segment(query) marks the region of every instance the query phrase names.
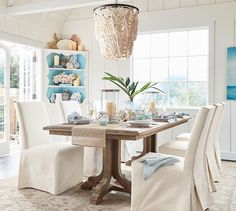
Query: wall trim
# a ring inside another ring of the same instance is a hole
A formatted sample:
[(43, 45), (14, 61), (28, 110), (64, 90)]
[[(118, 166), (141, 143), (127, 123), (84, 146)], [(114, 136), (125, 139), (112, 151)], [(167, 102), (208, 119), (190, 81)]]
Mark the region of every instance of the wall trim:
[(236, 161), (236, 152), (227, 152), (223, 151), (225, 152), (221, 152), (221, 159), (223, 160), (232, 161)]

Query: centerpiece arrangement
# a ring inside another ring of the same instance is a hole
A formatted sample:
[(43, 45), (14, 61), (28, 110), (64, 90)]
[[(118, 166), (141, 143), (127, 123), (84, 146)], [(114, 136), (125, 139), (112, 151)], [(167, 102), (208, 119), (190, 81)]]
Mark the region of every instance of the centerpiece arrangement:
[(131, 81), (131, 80), (128, 76), (125, 80), (124, 78), (115, 76), (107, 72), (105, 72), (105, 76), (101, 79), (106, 80), (107, 80), (113, 83), (119, 87), (129, 98), (130, 102), (133, 103), (134, 99), (134, 97), (141, 93), (142, 93), (152, 88), (153, 89), (164, 94), (166, 94), (165, 92), (156, 87), (154, 87), (158, 84), (157, 82), (151, 83), (153, 82), (148, 82), (139, 88), (139, 82), (137, 81), (138, 82)]
[[(148, 82), (141, 86), (139, 86), (139, 82), (137, 81), (138, 82), (132, 81), (128, 76), (125, 80), (124, 78), (115, 76), (107, 72), (105, 72), (105, 76), (101, 79), (109, 81), (116, 85), (117, 86), (128, 96), (129, 100), (129, 104), (130, 110), (128, 116), (130, 116), (125, 118), (131, 119), (135, 118), (135, 115), (133, 110), (133, 106), (134, 98), (138, 95), (147, 91), (148, 90), (152, 89), (156, 91), (155, 92), (166, 94), (165, 92), (156, 87), (156, 85), (159, 83), (155, 82)], [(123, 116), (125, 115), (123, 114), (122, 114)]]

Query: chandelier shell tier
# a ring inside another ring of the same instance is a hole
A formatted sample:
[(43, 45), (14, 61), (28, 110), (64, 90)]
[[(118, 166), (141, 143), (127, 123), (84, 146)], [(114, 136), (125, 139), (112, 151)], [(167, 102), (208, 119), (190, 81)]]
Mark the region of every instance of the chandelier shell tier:
[(101, 52), (104, 58), (108, 59), (112, 59), (127, 58), (132, 54), (133, 44), (137, 37), (138, 17), (139, 9), (131, 5), (121, 4), (109, 4), (103, 5), (98, 7), (94, 9), (95, 33), (96, 38), (99, 42)]

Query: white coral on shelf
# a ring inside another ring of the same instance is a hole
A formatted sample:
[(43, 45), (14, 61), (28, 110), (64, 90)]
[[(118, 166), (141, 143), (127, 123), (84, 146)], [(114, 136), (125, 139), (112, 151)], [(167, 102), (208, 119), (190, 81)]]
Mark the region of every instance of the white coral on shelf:
[(53, 76), (53, 82), (56, 84), (62, 83), (63, 84), (73, 84), (73, 82), (76, 78), (75, 74), (65, 74), (65, 72), (61, 73), (57, 75)]
[(81, 96), (80, 92), (75, 92), (77, 93), (73, 93), (70, 99), (71, 100), (75, 100), (79, 102), (82, 102), (82, 94)]

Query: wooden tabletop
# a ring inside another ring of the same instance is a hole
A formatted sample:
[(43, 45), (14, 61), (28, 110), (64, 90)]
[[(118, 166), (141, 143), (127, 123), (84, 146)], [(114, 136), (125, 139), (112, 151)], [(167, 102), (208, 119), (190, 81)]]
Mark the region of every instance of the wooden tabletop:
[[(107, 128), (106, 131), (106, 138), (118, 139), (123, 140), (136, 140), (147, 137), (160, 132), (164, 130), (166, 130), (176, 126), (187, 122), (190, 118), (191, 117), (188, 117), (184, 118), (180, 118), (176, 120), (178, 121), (168, 122), (156, 122), (156, 124), (149, 127), (130, 127), (128, 123), (114, 124), (105, 126)], [(79, 125), (77, 125), (64, 123), (65, 124), (50, 125), (43, 128), (44, 130), (48, 130), (50, 135), (56, 135), (71, 136), (72, 134), (72, 128)], [(87, 127), (91, 126), (91, 129), (94, 125), (92, 124), (87, 126)]]

